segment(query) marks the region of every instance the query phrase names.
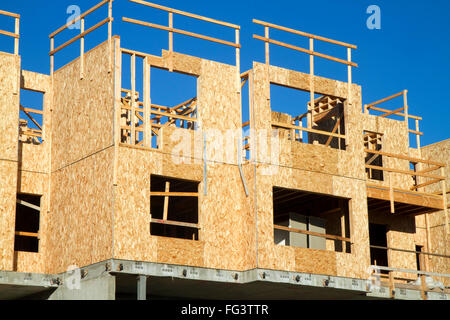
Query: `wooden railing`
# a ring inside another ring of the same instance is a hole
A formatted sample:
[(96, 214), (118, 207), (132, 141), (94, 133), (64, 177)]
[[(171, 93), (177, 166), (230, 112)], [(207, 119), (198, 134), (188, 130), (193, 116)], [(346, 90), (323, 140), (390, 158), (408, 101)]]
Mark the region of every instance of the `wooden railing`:
[[(65, 25), (61, 27), (54, 32), (49, 35), (51, 43), (51, 49), (49, 53), (51, 60), (51, 75), (53, 75), (54, 69), (54, 55), (59, 51), (73, 43), (78, 40), (80, 40), (80, 78), (83, 79), (84, 77), (84, 55), (85, 51), (84, 46), (84, 40), (85, 36), (106, 24), (108, 24), (109, 57), (109, 67), (110, 71), (112, 67), (112, 58), (111, 54), (112, 44), (112, 24), (113, 20), (112, 13), (112, 2), (115, 0), (104, 0), (99, 3), (90, 9), (74, 19), (70, 21)], [(54, 39), (56, 35), (57, 35), (68, 28), (74, 24), (78, 22), (79, 20), (81, 25), (80, 30), (80, 34), (70, 40), (59, 46), (55, 49)], [(94, 12), (102, 7), (108, 3), (108, 17), (85, 31), (85, 18), (90, 14)]]
[[(169, 35), (169, 47), (170, 63), (169, 70), (173, 72), (173, 59), (172, 59), (174, 48), (173, 34), (175, 33), (209, 41), (225, 45), (236, 48), (236, 66), (238, 69), (239, 77), (240, 75), (240, 50), (241, 46), (239, 37), (240, 33), (240, 26), (190, 13), (170, 8), (145, 1), (139, 0), (129, 0), (129, 1), (149, 7), (168, 12), (168, 26), (161, 25), (142, 21), (125, 17), (121, 19), (126, 22), (161, 30), (168, 31)], [(231, 28), (235, 30), (235, 43), (231, 42), (187, 31), (180, 29), (174, 28), (174, 14), (176, 14), (203, 21), (227, 27)], [(240, 85), (240, 77), (238, 78)]]
[[(265, 62), (268, 66), (270, 63), (270, 53), (269, 48), (270, 44), (274, 44), (310, 55), (310, 80), (311, 102), (314, 101), (314, 57), (319, 57), (347, 65), (348, 71), (348, 103), (351, 103), (352, 70), (352, 67), (359, 67), (356, 63), (352, 62), (352, 49), (357, 49), (357, 46), (339, 41), (334, 40), (285, 27), (262, 21), (254, 19), (253, 23), (264, 26), (265, 30), (265, 36), (253, 35), (254, 39), (260, 40), (265, 42)], [(309, 38), (309, 49), (306, 49), (288, 44), (280, 41), (274, 40), (270, 38), (270, 28), (276, 29)], [(314, 51), (314, 40), (323, 41), (347, 48), (347, 60), (342, 59), (327, 55)]]
[(19, 14), (11, 13), (6, 11), (0, 10), (0, 15), (8, 16), (14, 18), (15, 20), (15, 29), (14, 33), (2, 30), (0, 30), (0, 34), (14, 38), (14, 54), (17, 55), (19, 54), (19, 49), (20, 29), (20, 16)]
[[(383, 278), (387, 278), (390, 291), (390, 297), (393, 298), (395, 294), (396, 284), (404, 284), (413, 280), (394, 276), (395, 273), (411, 274), (412, 275), (416, 274), (420, 280), (420, 286), (412, 285), (421, 291), (421, 296), (425, 301), (427, 298), (427, 292), (432, 291), (427, 287), (426, 276), (442, 277), (443, 278), (450, 277), (450, 274), (432, 272), (424, 271), (429, 269), (429, 257), (433, 257), (449, 259), (450, 256), (446, 255), (426, 252), (402, 249), (370, 245), (370, 249), (384, 250), (388, 252), (393, 251), (407, 253), (418, 255), (418, 261), (419, 265), (417, 266), (419, 270), (402, 269), (383, 266), (372, 266), (372, 270), (374, 271), (374, 275), (380, 279)], [(385, 275), (380, 271), (386, 271)]]
[[(404, 121), (405, 121), (408, 132), (416, 135), (417, 149), (420, 149), (421, 144), (420, 142), (420, 138), (423, 134), (420, 129), (419, 121), (423, 120), (421, 117), (415, 116), (409, 114), (408, 100), (407, 96), (408, 92), (409, 91), (405, 90), (404, 91), (383, 99), (370, 104), (364, 105), (364, 114), (370, 114), (370, 110), (378, 111), (384, 113), (378, 116), (385, 118), (394, 115), (404, 117)], [(389, 110), (384, 108), (376, 107), (378, 105), (394, 99), (403, 96), (403, 107), (393, 110)], [(409, 119), (415, 120), (415, 130), (409, 129)]]

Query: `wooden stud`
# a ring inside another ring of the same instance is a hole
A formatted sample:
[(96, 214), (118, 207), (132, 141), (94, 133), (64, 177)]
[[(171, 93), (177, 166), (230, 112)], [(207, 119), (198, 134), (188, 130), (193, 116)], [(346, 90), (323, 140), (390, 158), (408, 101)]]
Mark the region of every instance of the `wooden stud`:
[[(50, 63), (51, 67), (50, 65), (51, 71), (51, 75), (53, 78), (54, 68), (54, 55), (51, 55), (50, 58), (51, 62)], [(53, 52), (54, 50), (54, 38), (51, 38), (50, 43), (51, 41), (51, 43), (50, 47), (51, 45), (50, 51)]]
[(163, 221), (167, 221), (168, 217), (168, 213), (169, 197), (167, 194), (170, 193), (170, 182), (168, 181), (166, 181), (165, 187), (165, 191), (166, 195), (164, 198), (164, 206), (163, 217)]
[[(15, 33), (16, 35), (20, 35), (20, 19), (21, 18), (17, 17), (15, 19)], [(15, 38), (14, 53), (15, 55), (19, 55), (19, 38), (17, 37)]]
[[(450, 233), (448, 213), (447, 193), (446, 179), (443, 179), (441, 183), (442, 183), (442, 189), (443, 205), (445, 217), (445, 222), (447, 235), (448, 234)], [(442, 167), (441, 170), (441, 176), (446, 177), (446, 171), (445, 173), (446, 167)]]
[[(84, 77), (84, 46), (85, 42), (84, 41), (84, 37), (81, 37), (80, 42), (80, 79), (83, 79)], [(80, 20), (81, 24), (81, 34), (83, 34), (85, 30), (85, 22), (84, 18)]]
[(171, 12), (169, 12), (169, 28), (171, 29), (169, 32), (169, 71), (172, 72), (173, 72), (173, 13)]
[(110, 0), (108, 6), (108, 18), (110, 19), (108, 23), (108, 33), (109, 51), (109, 72), (112, 72), (112, 20), (112, 6), (113, 0)]
[[(352, 97), (352, 89), (351, 91), (352, 83), (352, 66), (349, 64), (347, 68), (348, 68), (348, 104), (351, 105), (352, 103), (351, 99)], [(349, 46), (347, 49), (347, 54), (348, 58), (347, 59), (349, 63), (351, 63), (352, 57), (352, 50)]]
[[(241, 94), (241, 83), (240, 64), (240, 48), (238, 47), (236, 47), (236, 60), (237, 78), (237, 93), (240, 94)], [(239, 29), (236, 29), (235, 32), (235, 41), (238, 46), (240, 43), (240, 34)]]
[[(265, 41), (265, 61), (266, 65), (270, 65), (270, 58), (269, 51), (270, 45), (268, 41)], [(269, 34), (270, 34), (269, 28), (267, 25), (265, 28), (265, 38), (268, 39), (270, 38)]]
[[(314, 109), (315, 105), (314, 104), (315, 98), (314, 77), (314, 55), (310, 54), (310, 101), (311, 101), (308, 107), (307, 125), (308, 129), (312, 129), (312, 113)], [(310, 37), (309, 42), (309, 47), (311, 52), (315, 51), (314, 50), (314, 39)]]
[(131, 99), (130, 97), (131, 105), (131, 109), (132, 107), (130, 119), (131, 123), (130, 125), (131, 127), (131, 139), (130, 144), (135, 146), (136, 142), (136, 131), (135, 127), (136, 125), (135, 121), (136, 105), (136, 55), (133, 54), (131, 57)]
[(394, 278), (393, 271), (389, 270), (389, 285), (390, 297), (393, 298), (395, 297), (395, 289)]
[(392, 214), (395, 214), (395, 209), (394, 192), (392, 178), (392, 172), (388, 172), (389, 187), (390, 205), (390, 209)]
[(150, 94), (151, 90), (150, 83), (151, 72), (151, 68), (148, 57), (145, 57), (143, 63), (143, 91), (144, 113), (143, 119), (144, 127), (144, 146), (151, 148), (152, 144), (152, 136), (151, 131), (152, 133), (151, 116), (151, 99)]
[[(418, 150), (420, 155), (418, 156), (421, 157), (421, 149), (420, 134), (416, 134), (416, 136), (417, 150)], [(419, 120), (417, 119), (415, 120), (416, 132), (419, 133), (420, 131), (419, 124)]]

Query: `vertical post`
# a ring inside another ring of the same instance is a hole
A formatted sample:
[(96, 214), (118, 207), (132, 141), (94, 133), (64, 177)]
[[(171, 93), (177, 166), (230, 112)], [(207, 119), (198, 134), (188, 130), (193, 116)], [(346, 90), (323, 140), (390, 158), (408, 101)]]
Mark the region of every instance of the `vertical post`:
[(143, 138), (145, 147), (151, 147), (152, 128), (151, 127), (151, 116), (150, 111), (151, 113), (150, 82), (150, 69), (149, 58), (145, 56), (143, 63), (143, 91), (144, 113), (144, 136)]
[[(420, 274), (421, 284), (421, 295), (423, 300), (427, 300), (427, 291), (426, 278), (425, 274)], [(420, 270), (425, 271), (425, 269), (423, 255), (422, 253), (419, 253), (419, 265)]]
[(137, 279), (137, 300), (143, 301), (146, 300), (146, 287), (147, 277), (142, 275), (139, 275)]
[(108, 16), (109, 20), (108, 25), (108, 33), (109, 51), (109, 72), (112, 72), (112, 0), (110, 0), (108, 6)]
[[(81, 37), (80, 42), (80, 79), (83, 79), (84, 77), (84, 46), (85, 42), (84, 41), (84, 37)], [(81, 22), (81, 34), (83, 34), (85, 30), (85, 21), (83, 17), (80, 22)]]
[[(20, 35), (20, 18), (15, 18), (15, 33), (16, 35)], [(15, 38), (14, 54), (17, 55), (19, 55), (19, 38)]]
[(408, 91), (406, 90), (405, 89), (403, 94), (404, 102), (404, 107), (405, 121), (407, 133), (408, 141), (407, 139), (408, 145), (409, 148), (409, 119), (408, 108), (409, 110), (407, 96)]
[[(51, 72), (51, 76), (53, 76), (54, 70), (54, 54), (52, 54), (50, 60), (51, 60), (50, 62)], [(54, 49), (54, 38), (52, 37), (50, 41), (51, 41), (51, 46), (50, 51), (52, 52)]]
[[(312, 113), (315, 106), (314, 103), (315, 90), (314, 85), (314, 55), (310, 54), (310, 99), (311, 101), (308, 109), (307, 124), (308, 129), (312, 129)], [(309, 44), (309, 50), (313, 52), (314, 50), (314, 39), (310, 37)]]
[(420, 132), (419, 121), (418, 119), (415, 120), (416, 132), (417, 130), (416, 136), (417, 148), (419, 152), (420, 158), (421, 156), (421, 150), (420, 135), (417, 133)]
[(391, 213), (394, 214), (395, 212), (394, 192), (393, 187), (392, 174), (393, 174), (392, 172), (388, 172), (389, 185), (390, 197), (390, 203)]
[(449, 233), (449, 229), (448, 210), (447, 195), (446, 176), (446, 167), (441, 167), (441, 176), (445, 177), (444, 178), (442, 181), (443, 202), (445, 217), (446, 231), (448, 235)]
[[(351, 91), (352, 83), (352, 66), (350, 65), (348, 65), (348, 104), (350, 105), (352, 102), (351, 97), (352, 99), (352, 89)], [(351, 63), (352, 57), (352, 53), (351, 48), (348, 48), (347, 50), (348, 62)]]
[[(167, 221), (168, 217), (168, 213), (169, 197), (166, 195), (164, 198), (164, 203), (163, 220), (164, 222)], [(170, 182), (168, 181), (166, 181), (165, 186), (165, 192), (168, 193), (170, 192)]]
[(136, 67), (136, 56), (134, 53), (131, 57), (131, 99), (130, 97), (131, 105), (131, 115), (130, 119), (131, 133), (131, 139), (130, 143), (134, 146), (136, 143), (136, 136), (135, 123), (136, 101), (136, 79), (135, 75)]
[[(241, 92), (241, 86), (240, 67), (240, 48), (236, 48), (236, 60), (237, 78), (237, 93), (240, 94)], [(235, 29), (235, 42), (238, 46), (240, 43), (240, 33), (239, 29)]]
[[(169, 71), (172, 72), (173, 72), (173, 31), (169, 31), (169, 60), (170, 58), (169, 65)], [(173, 27), (173, 13), (171, 12), (169, 12), (169, 28), (172, 29)]]
[[(430, 253), (432, 252), (431, 243), (431, 238), (429, 222), (429, 215), (427, 214), (425, 214), (426, 235), (426, 237), (427, 245), (426, 250), (429, 254)], [(427, 255), (426, 263), (427, 262), (426, 270), (430, 270), (431, 259), (430, 255)]]
[[(265, 46), (265, 61), (266, 65), (269, 65), (270, 63), (269, 47), (270, 45), (268, 41), (266, 39)], [(269, 28), (267, 25), (265, 28), (265, 38), (268, 39), (269, 39), (270, 34), (269, 33)]]
[(393, 271), (389, 271), (389, 281), (390, 293), (390, 297), (393, 298), (395, 297), (395, 291), (394, 278)]

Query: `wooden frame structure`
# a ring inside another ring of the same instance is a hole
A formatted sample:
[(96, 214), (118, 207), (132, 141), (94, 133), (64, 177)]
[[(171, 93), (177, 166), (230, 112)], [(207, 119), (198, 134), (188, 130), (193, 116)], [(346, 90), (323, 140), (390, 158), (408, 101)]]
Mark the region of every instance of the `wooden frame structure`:
[[(266, 65), (270, 65), (270, 52), (269, 50), (270, 44), (274, 44), (310, 55), (310, 80), (311, 108), (313, 107), (315, 91), (314, 84), (314, 56), (319, 57), (347, 65), (348, 71), (348, 85), (347, 100), (350, 105), (351, 103), (352, 70), (352, 67), (359, 67), (356, 63), (352, 62), (352, 49), (357, 49), (357, 46), (339, 41), (334, 40), (300, 31), (293, 29), (262, 21), (253, 19), (253, 23), (264, 26), (265, 30), (265, 36), (263, 37), (254, 34), (252, 38), (266, 42), (265, 43), (265, 61)], [(309, 38), (309, 50), (272, 39), (270, 37), (270, 28), (271, 28), (302, 36)], [(347, 60), (337, 58), (314, 51), (314, 40), (323, 41), (347, 48)]]
[[(112, 4), (114, 0), (104, 0), (99, 3), (79, 16), (72, 20), (49, 35), (50, 41), (51, 42), (49, 55), (51, 59), (51, 76), (54, 72), (54, 55), (61, 50), (66, 47), (80, 39), (80, 79), (84, 79), (84, 57), (85, 53), (84, 42), (84, 38), (90, 33), (108, 23), (108, 32), (109, 52), (112, 48), (112, 23), (114, 19), (112, 16)], [(56, 48), (55, 47), (54, 39), (56, 35), (57, 35), (68, 28), (74, 24), (78, 22), (79, 20), (81, 24), (80, 34)], [(108, 17), (85, 31), (85, 18), (90, 14), (104, 6), (104, 5), (108, 4)], [(110, 71), (112, 67), (112, 56), (110, 55), (109, 59)]]
[[(164, 26), (125, 17), (121, 19), (126, 22), (161, 30), (168, 31), (169, 48), (170, 62), (169, 71), (173, 72), (173, 60), (174, 44), (173, 37), (174, 33), (180, 34), (217, 43), (236, 48), (236, 66), (238, 70), (237, 80), (240, 86), (240, 47), (241, 49), (240, 40), (240, 26), (233, 24), (217, 20), (186, 12), (140, 0), (129, 0), (129, 1), (149, 7), (168, 12), (168, 26)], [(176, 14), (203, 21), (227, 27), (231, 28), (235, 30), (235, 43), (232, 42), (211, 37), (187, 31), (180, 29), (174, 28), (174, 14)]]
[[(423, 136), (423, 134), (420, 130), (419, 121), (423, 120), (422, 117), (415, 116), (409, 114), (408, 97), (407, 99), (408, 89), (393, 95), (370, 104), (364, 105), (364, 114), (370, 114), (370, 110), (379, 111), (384, 113), (379, 117), (386, 118), (393, 115), (401, 116), (405, 118), (404, 122), (405, 121), (408, 132), (416, 135), (417, 149), (420, 150), (421, 143), (420, 142), (420, 136)], [(397, 109), (393, 111), (375, 106), (391, 100), (401, 96), (403, 96), (403, 107)], [(415, 120), (415, 130), (409, 129), (409, 119)]]
[(0, 30), (0, 35), (3, 35), (14, 38), (14, 55), (19, 55), (19, 50), (20, 30), (20, 15), (18, 14), (0, 10), (0, 15), (8, 16), (14, 18), (15, 20), (15, 30), (14, 32), (10, 32), (2, 30)]
[[(126, 93), (127, 97), (122, 97), (121, 102), (121, 110), (127, 112), (127, 125), (121, 125), (121, 131), (125, 132), (125, 136), (130, 136), (127, 142), (132, 145), (137, 145), (152, 148), (152, 136), (159, 136), (160, 130), (172, 125), (176, 125), (177, 120), (182, 120), (182, 127), (186, 125), (190, 129), (196, 129), (197, 121), (196, 117), (197, 109), (197, 97), (194, 97), (172, 107), (153, 104), (151, 102), (151, 80), (150, 82), (151, 72), (150, 55), (145, 54), (135, 51), (122, 48), (120, 53), (131, 56), (131, 89), (121, 89), (121, 93)], [(139, 92), (136, 91), (136, 57), (143, 58), (143, 96), (139, 97)], [(143, 132), (143, 138), (139, 140), (139, 132)], [(166, 123), (162, 124), (162, 119), (166, 119)]]
[(43, 138), (43, 126), (40, 125), (32, 116), (32, 114), (38, 114), (43, 116), (44, 112), (41, 110), (23, 107), (24, 106), (20, 105), (20, 110), (39, 128), (37, 129), (33, 129), (28, 127), (28, 124), (26, 120), (24, 120), (20, 119), (20, 123), (19, 127), (20, 131), (19, 131), (21, 136), (22, 135), (30, 137), (35, 143), (40, 144), (41, 142), (38, 138), (44, 139)]

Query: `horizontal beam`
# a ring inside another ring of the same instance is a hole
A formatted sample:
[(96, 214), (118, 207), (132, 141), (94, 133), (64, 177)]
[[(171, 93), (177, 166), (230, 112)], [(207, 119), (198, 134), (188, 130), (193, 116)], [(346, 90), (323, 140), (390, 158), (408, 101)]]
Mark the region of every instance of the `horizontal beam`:
[(401, 107), (401, 108), (388, 112), (380, 116), (383, 118), (385, 118), (391, 115), (397, 114), (400, 113), (400, 112), (405, 110), (405, 107)]
[(323, 41), (342, 46), (354, 49), (357, 49), (357, 46), (343, 42), (335, 40), (330, 39), (323, 37), (307, 33), (293, 29), (285, 27), (262, 21), (254, 19), (253, 18), (253, 23), (269, 27), (288, 32), (299, 35), (318, 40)]
[(20, 110), (26, 112), (30, 113), (43, 115), (44, 114), (43, 111), (29, 108), (26, 108), (22, 106), (20, 106)]
[(151, 222), (152, 223), (177, 226), (183, 227), (187, 227), (197, 229), (201, 229), (198, 224), (181, 222), (167, 220), (153, 219), (152, 217)]
[(54, 37), (61, 32), (66, 29), (73, 24), (82, 19), (88, 15), (101, 7), (110, 1), (112, 2), (115, 0), (103, 0), (103, 1), (96, 5), (90, 9), (83, 13), (79, 16), (67, 23), (63, 26), (58, 29), (54, 32), (49, 35), (49, 37), (50, 39)]
[(16, 202), (21, 205), (28, 207), (37, 211), (41, 211), (41, 208), (40, 207), (27, 202), (19, 199), (17, 199)]
[(163, 30), (180, 34), (197, 38), (226, 45), (237, 48), (241, 48), (241, 46), (242, 45), (231, 42), (214, 38), (212, 37), (202, 35), (195, 33), (182, 30), (164, 26), (160, 25), (129, 18), (124, 17), (121, 19), (125, 22), (131, 23), (157, 29)]
[(190, 118), (185, 116), (179, 115), (163, 112), (152, 110), (151, 109), (151, 114), (154, 115), (158, 115), (164, 117), (173, 118), (188, 121), (197, 122), (197, 119), (193, 118)]
[(393, 99), (402, 95), (406, 92), (408, 91), (403, 91), (401, 92), (388, 97), (375, 102), (367, 105), (369, 108), (371, 107), (382, 103)]
[(20, 18), (20, 15), (15, 13), (7, 12), (9, 11), (0, 10), (0, 15), (3, 15), (12, 17), (16, 18)]
[[(391, 111), (383, 108), (382, 108), (370, 106), (366, 105), (367, 109), (371, 109), (376, 111), (385, 112), (389, 112)], [(422, 122), (423, 118), (421, 117), (410, 115), (408, 113), (408, 118), (414, 119), (417, 120), (421, 120)], [(398, 113), (398, 116), (405, 116), (405, 114), (403, 113)]]
[[(414, 195), (422, 195), (428, 197), (433, 197), (431, 198), (441, 201), (443, 197), (439, 195), (434, 193), (430, 193), (414, 191), (393, 187), (392, 189), (399, 192)], [(385, 191), (387, 190), (389, 193), (389, 187), (384, 187), (386, 186), (370, 183), (366, 183), (367, 187), (373, 189), (377, 189)]]
[(441, 181), (441, 179), (435, 179), (430, 181), (429, 181), (425, 183), (420, 184), (412, 187), (411, 190), (416, 190), (420, 188), (422, 188), (426, 186), (433, 185), (431, 184), (437, 183)]
[(291, 45), (286, 43), (271, 39), (259, 36), (260, 35), (253, 35), (253, 38), (259, 40), (277, 45), (308, 54), (316, 56), (330, 60), (354, 67), (358, 67), (358, 64), (341, 59), (337, 58), (327, 55), (308, 50), (303, 48)]
[(193, 193), (175, 192), (152, 192), (151, 191), (150, 196), (161, 197), (198, 197), (198, 193)]
[(404, 170), (392, 168), (387, 168), (379, 166), (367, 165), (365, 165), (366, 168), (376, 170), (391, 172), (404, 174), (412, 176), (417, 176), (431, 178), (435, 179), (439, 181), (447, 179), (446, 178), (446, 177), (429, 174), (424, 173), (420, 173), (410, 170)]
[(68, 41), (62, 45), (50, 52), (49, 55), (52, 56), (59, 51), (64, 48), (78, 40), (84, 37), (88, 34), (106, 24), (107, 23), (111, 22), (115, 19), (113, 18), (109, 18), (109, 17), (104, 20), (98, 23), (84, 32), (78, 35), (72, 39)]
[(369, 246), (372, 248), (386, 250), (390, 250), (394, 251), (411, 253), (418, 254), (422, 254), (432, 256), (447, 258), (450, 258), (450, 256), (439, 254), (430, 253), (426, 252), (409, 250), (403, 249), (394, 248), (371, 245)]
[(439, 277), (450, 277), (450, 274), (439, 273), (422, 271), (406, 269), (396, 268), (387, 267), (379, 266), (370, 266), (374, 269), (378, 269), (384, 271), (396, 272), (407, 273), (417, 274), (424, 275)]
[(22, 135), (24, 135), (33, 137), (37, 137), (42, 138), (42, 133), (35, 133), (31, 131), (23, 131), (19, 133)]
[(297, 229), (286, 227), (284, 226), (274, 225), (274, 229), (280, 230), (297, 233), (315, 236), (329, 239), (342, 241), (349, 242), (351, 243), (351, 239), (343, 237), (333, 235), (323, 234), (315, 232)]
[(20, 38), (20, 35), (15, 33), (10, 32), (2, 30), (0, 30), (0, 34), (1, 34), (12, 37), (17, 38), (17, 39)]
[(410, 129), (408, 130), (409, 132), (410, 133), (422, 136), (425, 134), (419, 131), (415, 131)]
[(365, 149), (364, 152), (373, 154), (377, 154), (389, 157), (406, 160), (416, 163), (423, 163), (431, 165), (433, 165), (441, 167), (445, 167), (447, 165), (446, 164), (428, 160), (420, 159), (402, 155), (395, 154), (379, 151)]
[(15, 234), (16, 236), (31, 237), (39, 238), (39, 234), (38, 233), (24, 232), (15, 232)]
[(181, 15), (200, 20), (220, 25), (236, 29), (240, 29), (240, 26), (225, 22), (209, 18), (194, 14), (163, 6), (148, 2), (140, 0), (128, 0), (130, 1), (139, 4), (154, 8), (172, 13), (178, 14)]
[(333, 137), (345, 139), (347, 137), (344, 135), (338, 134), (324, 131), (312, 129), (307, 128), (293, 125), (282, 123), (276, 122), (272, 122), (272, 126), (284, 128), (289, 129), (295, 129), (312, 133), (320, 134)]

